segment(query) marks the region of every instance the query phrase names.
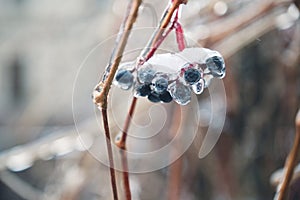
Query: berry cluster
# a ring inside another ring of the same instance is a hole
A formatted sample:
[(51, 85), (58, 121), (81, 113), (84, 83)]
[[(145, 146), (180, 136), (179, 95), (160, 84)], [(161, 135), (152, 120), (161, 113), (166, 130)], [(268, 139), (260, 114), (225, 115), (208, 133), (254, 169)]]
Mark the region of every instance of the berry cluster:
[[(208, 85), (213, 77), (222, 78), (225, 76), (225, 66), (223, 58), (218, 52), (202, 48), (189, 48), (178, 54), (166, 54), (159, 57), (159, 59), (153, 59), (138, 67), (132, 66), (133, 64), (124, 63), (117, 72), (115, 79), (116, 85), (125, 90), (132, 88), (134, 88), (134, 95), (137, 97), (147, 97), (149, 101), (156, 103), (159, 102), (169, 103), (173, 100), (181, 105), (185, 105), (189, 103), (191, 99), (191, 94), (192, 90), (196, 94), (201, 94)], [(161, 63), (168, 65), (173, 65), (166, 68), (167, 70), (163, 71), (161, 66), (157, 66)], [(181, 58), (182, 55), (189, 57), (187, 58)]]

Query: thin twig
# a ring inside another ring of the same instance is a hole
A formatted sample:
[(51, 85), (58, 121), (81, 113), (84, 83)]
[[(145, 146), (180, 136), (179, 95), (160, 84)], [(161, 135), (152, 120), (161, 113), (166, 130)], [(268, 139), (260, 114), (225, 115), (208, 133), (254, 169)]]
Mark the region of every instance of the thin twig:
[[(179, 50), (182, 51), (185, 47), (185, 42), (183, 38), (183, 31), (181, 26), (179, 22), (178, 21), (178, 14), (179, 10), (177, 7), (176, 12), (176, 13), (172, 23), (168, 30), (160, 36), (158, 40), (155, 42), (151, 48), (146, 48), (144, 49), (145, 51), (148, 49), (147, 54), (141, 61), (145, 62), (146, 61), (150, 59), (161, 44), (173, 29), (175, 28), (176, 38), (178, 45)], [(155, 37), (156, 39), (156, 35), (153, 35), (150, 41), (154, 40)], [(165, 16), (164, 14), (163, 16)], [(158, 32), (157, 33), (158, 35)]]
[[(187, 3), (187, 0), (176, 0), (172, 2), (171, 7), (167, 8), (160, 21), (160, 23), (157, 29), (152, 36), (143, 52), (141, 53), (142, 57), (139, 64), (146, 61), (152, 57), (157, 49), (164, 40), (169, 33), (175, 28), (175, 24), (178, 18), (178, 7), (183, 3)], [(121, 150), (123, 173), (124, 188), (125, 190), (127, 200), (131, 200), (131, 195), (129, 179), (128, 168), (128, 161), (126, 152), (127, 146), (126, 148), (127, 135), (131, 122), (137, 102), (137, 98), (133, 97), (132, 101), (125, 123), (120, 140), (115, 143)], [(163, 34), (171, 19), (175, 11), (177, 12), (172, 25), (167, 31), (166, 34)]]
[(129, 36), (134, 23), (137, 19), (139, 6), (141, 5), (142, 1), (143, 0), (134, 0), (132, 1), (134, 2), (130, 3), (131, 7), (128, 18), (125, 22), (124, 29), (125, 30), (121, 32), (120, 41), (118, 47), (115, 52), (115, 57), (111, 65), (112, 66), (107, 66), (110, 68), (108, 74), (105, 78), (105, 80), (101, 80), (96, 87), (96, 88), (99, 92), (94, 95), (94, 103), (101, 107), (102, 109), (106, 109), (107, 107), (107, 99), (110, 88), (116, 72), (121, 61), (125, 47), (127, 43), (128, 39)]
[(294, 169), (296, 164), (296, 160), (299, 152), (300, 138), (300, 109), (298, 112), (295, 120), (296, 134), (293, 146), (287, 158), (284, 171), (285, 171), (285, 175), (283, 179), (282, 184), (279, 184), (277, 193), (274, 198), (274, 199), (279, 200), (284, 200), (286, 196), (287, 192), (290, 183), (291, 177), (292, 179)]
[(113, 49), (108, 62), (108, 65), (105, 70), (104, 74), (102, 78), (103, 83), (104, 82), (110, 72), (112, 64), (113, 64), (113, 60), (116, 56), (116, 52), (121, 40), (121, 37), (124, 31), (126, 22), (128, 19), (130, 15), (132, 4), (134, 2), (130, 1), (128, 5), (127, 10), (124, 17), (118, 32), (117, 37), (115, 41)]
[(132, 117), (133, 116), (137, 101), (137, 97), (133, 97), (130, 108), (128, 114), (126, 118), (124, 127), (122, 131), (122, 135), (119, 141), (116, 142), (117, 146), (121, 149), (121, 155), (123, 170), (123, 181), (126, 197), (127, 200), (129, 200), (131, 199), (131, 195), (129, 179), (128, 170), (128, 161), (126, 151), (126, 141), (127, 135)]
[(146, 60), (150, 58), (149, 55), (149, 51), (151, 51), (153, 47), (155, 47), (156, 44), (158, 40), (159, 41), (163, 34), (166, 28), (169, 24), (173, 15), (174, 12), (178, 9), (181, 4), (185, 4), (189, 1), (187, 0), (173, 0), (171, 6), (170, 6), (165, 10), (160, 21), (160, 23), (159, 25), (154, 32), (149, 41), (146, 47), (141, 54), (143, 58), (146, 58)]
[[(168, 180), (169, 187), (168, 188), (168, 198), (169, 200), (173, 200), (180, 199), (180, 195), (182, 168), (182, 159), (180, 156), (170, 167), (170, 174)], [(177, 8), (176, 16), (174, 20), (175, 22), (173, 23), (175, 27), (176, 33), (176, 37), (178, 48), (181, 51), (186, 48), (185, 40), (184, 37), (184, 33), (180, 23), (178, 21), (178, 10)], [(173, 114), (172, 125), (169, 131), (169, 135), (171, 135), (175, 138), (178, 128), (178, 124), (180, 124), (180, 122), (181, 118), (179, 114), (180, 113), (180, 109), (179, 105), (175, 105), (174, 107), (173, 105)], [(177, 140), (176, 143), (176, 149), (180, 149), (180, 145)], [(177, 154), (173, 152), (171, 152), (171, 156), (173, 156), (172, 153)]]
[(110, 88), (116, 72), (121, 61), (125, 47), (127, 43), (133, 25), (137, 18), (138, 14), (138, 10), (143, 0), (132, 0), (129, 4), (128, 8), (127, 13), (121, 26), (117, 40), (110, 59), (108, 67), (106, 69), (103, 77), (97, 85), (95, 89), (97, 92), (94, 93), (94, 103), (101, 109), (106, 138), (106, 142), (109, 160), (110, 168), (111, 181), (114, 199), (116, 200), (118, 199), (118, 195), (116, 183), (113, 155), (110, 136), (108, 121), (107, 112), (107, 100)]
[(115, 200), (119, 199), (118, 198), (118, 195), (116, 182), (115, 173), (113, 157), (112, 147), (111, 142), (110, 133), (108, 124), (107, 111), (108, 110), (104, 109), (102, 111), (103, 124), (105, 132), (106, 140), (106, 144), (108, 153), (110, 173), (112, 188), (113, 192), (113, 196)]
[(119, 148), (124, 149), (126, 149), (126, 144), (127, 134), (131, 121), (135, 108), (137, 102), (137, 98), (135, 97), (133, 97), (128, 114), (127, 114), (124, 126), (122, 131), (122, 135), (119, 141), (116, 142), (116, 144), (117, 144)]
[[(271, 178), (270, 176), (270, 181), (273, 186), (278, 186), (282, 182), (284, 175), (285, 177), (285, 172), (283, 168), (281, 169), (279, 169), (272, 173)], [(300, 164), (299, 162), (297, 166), (295, 166), (293, 175), (291, 179), (291, 183), (292, 182), (300, 178)]]

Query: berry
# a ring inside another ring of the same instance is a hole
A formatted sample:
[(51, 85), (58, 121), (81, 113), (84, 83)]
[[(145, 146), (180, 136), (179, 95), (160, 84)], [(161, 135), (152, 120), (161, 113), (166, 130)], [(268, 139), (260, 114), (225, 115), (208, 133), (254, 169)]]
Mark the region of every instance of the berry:
[(192, 85), (193, 84), (199, 81), (201, 77), (201, 72), (200, 74), (199, 70), (193, 68), (189, 68), (191, 69), (186, 70), (184, 74), (184, 78), (186, 82)]
[(210, 71), (212, 75), (216, 77), (223, 78), (225, 75), (225, 66), (223, 58), (218, 56), (214, 56), (209, 58), (206, 60), (206, 65)]
[(159, 94), (153, 91), (148, 95), (148, 100), (154, 103), (160, 102)]
[(189, 87), (184, 85), (184, 84), (180, 82), (176, 82), (170, 86), (170, 93), (173, 98), (177, 103), (181, 105), (185, 105), (189, 103), (191, 99), (191, 91)]
[(168, 103), (172, 101), (173, 99), (169, 92), (167, 91), (165, 91), (165, 92), (159, 95), (160, 100), (165, 103)]
[(201, 94), (203, 92), (205, 84), (203, 79), (200, 79), (199, 82), (196, 83), (192, 85), (192, 90), (193, 90), (195, 94)]
[(156, 78), (153, 82), (154, 82), (154, 88), (155, 92), (160, 93), (158, 94), (165, 92), (167, 90), (168, 86), (168, 81), (167, 79), (162, 77), (160, 77)]
[(143, 97), (149, 95), (151, 92), (150, 84), (141, 84), (143, 85), (138, 85), (136, 88), (136, 94), (137, 96), (141, 96)]
[(134, 78), (130, 71), (129, 71), (125, 69), (119, 69), (117, 73), (115, 78), (118, 84), (121, 88), (126, 90), (130, 88), (133, 84), (133, 80)]
[(151, 82), (154, 77), (156, 72), (155, 71), (155, 70), (149, 67), (143, 67), (145, 68), (140, 68), (137, 73), (138, 78), (141, 83), (151, 83)]

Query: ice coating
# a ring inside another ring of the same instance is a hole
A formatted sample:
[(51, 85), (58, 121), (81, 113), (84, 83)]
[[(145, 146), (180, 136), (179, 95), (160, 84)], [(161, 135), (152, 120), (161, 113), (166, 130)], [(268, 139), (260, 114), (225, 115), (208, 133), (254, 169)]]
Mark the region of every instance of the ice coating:
[(187, 48), (180, 52), (174, 53), (156, 54), (142, 65), (134, 65), (138, 62), (128, 62), (120, 65), (120, 68), (115, 78), (115, 84), (122, 89), (128, 89), (132, 87), (134, 91), (134, 95), (137, 97), (146, 97), (150, 101), (155, 103), (160, 102), (167, 103), (173, 100), (182, 106), (190, 103), (192, 91), (195, 94), (201, 94), (205, 88), (207, 88), (213, 78), (217, 78), (222, 79), (225, 75), (225, 65), (223, 57), (219, 52), (205, 48), (194, 47), (192, 48)]

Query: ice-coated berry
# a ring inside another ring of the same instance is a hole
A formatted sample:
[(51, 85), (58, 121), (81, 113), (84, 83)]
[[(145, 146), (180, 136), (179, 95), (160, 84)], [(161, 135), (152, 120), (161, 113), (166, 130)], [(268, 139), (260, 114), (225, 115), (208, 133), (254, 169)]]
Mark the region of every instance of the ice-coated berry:
[(154, 77), (156, 72), (155, 71), (155, 70), (149, 67), (143, 67), (139, 69), (138, 68), (137, 74), (139, 81), (139, 82), (144, 83), (151, 83), (151, 82)]
[(201, 94), (203, 92), (204, 88), (204, 80), (202, 79), (201, 78), (198, 82), (193, 85), (192, 84), (192, 88), (195, 94)]
[(206, 61), (206, 65), (210, 71), (212, 75), (219, 78), (223, 78), (225, 75), (225, 64), (223, 58), (219, 56), (215, 56), (208, 58)]
[(191, 91), (189, 87), (184, 85), (184, 84), (180, 82), (176, 82), (170, 86), (170, 90), (169, 90), (171, 95), (176, 102), (181, 105), (185, 105), (189, 103), (191, 99)]
[(191, 69), (186, 70), (184, 74), (184, 78), (186, 82), (192, 85), (193, 84), (199, 81), (201, 77), (201, 74), (199, 70), (193, 68), (189, 68)]
[(159, 94), (153, 91), (148, 95), (148, 100), (154, 103), (160, 102), (160, 99)]
[(160, 100), (165, 103), (168, 103), (172, 101), (173, 99), (169, 92), (167, 91), (165, 91), (165, 92), (159, 95)]
[(160, 93), (158, 94), (165, 92), (167, 90), (168, 86), (168, 80), (166, 78), (162, 77), (158, 77), (153, 80), (154, 86), (154, 88), (155, 92)]
[(116, 76), (115, 78), (118, 84), (121, 88), (126, 90), (130, 88), (133, 84), (133, 80), (134, 78), (130, 71), (129, 71), (125, 69), (119, 69), (117, 72)]
[(149, 95), (151, 92), (150, 84), (141, 84), (143, 85), (138, 85), (136, 88), (136, 95), (139, 96), (144, 96), (142, 97)]

